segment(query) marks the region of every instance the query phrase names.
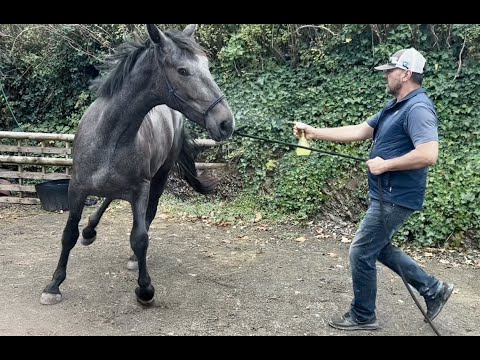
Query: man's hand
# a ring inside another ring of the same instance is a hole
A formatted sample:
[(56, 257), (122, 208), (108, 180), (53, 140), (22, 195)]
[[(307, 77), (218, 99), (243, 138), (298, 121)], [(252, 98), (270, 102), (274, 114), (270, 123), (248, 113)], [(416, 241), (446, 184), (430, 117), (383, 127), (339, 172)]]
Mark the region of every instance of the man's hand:
[(380, 175), (387, 171), (388, 171), (387, 165), (385, 160), (380, 157), (376, 157), (373, 159), (371, 159), (365, 162), (368, 167), (370, 172), (374, 175)]

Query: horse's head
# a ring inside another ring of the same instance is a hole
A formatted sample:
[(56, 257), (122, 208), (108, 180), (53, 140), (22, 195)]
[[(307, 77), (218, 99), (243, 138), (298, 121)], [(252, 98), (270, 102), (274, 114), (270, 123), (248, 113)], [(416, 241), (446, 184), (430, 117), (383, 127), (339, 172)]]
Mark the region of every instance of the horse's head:
[(147, 24), (148, 33), (163, 70), (160, 79), (169, 92), (166, 98), (166, 105), (181, 112), (189, 119), (207, 130), (211, 138), (217, 141), (221, 141), (230, 137), (234, 131), (235, 121), (232, 111), (224, 96), (210, 73), (208, 60), (206, 54), (193, 38), (197, 25), (188, 25), (183, 31), (170, 31), (162, 32), (154, 24)]

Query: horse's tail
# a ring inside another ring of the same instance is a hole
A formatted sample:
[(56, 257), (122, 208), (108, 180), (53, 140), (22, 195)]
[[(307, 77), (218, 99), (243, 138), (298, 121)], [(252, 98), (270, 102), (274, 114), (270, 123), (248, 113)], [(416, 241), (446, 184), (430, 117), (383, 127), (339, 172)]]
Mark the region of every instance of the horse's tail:
[(197, 192), (203, 194), (210, 194), (214, 192), (217, 184), (218, 184), (218, 179), (203, 176), (198, 174), (195, 164), (195, 160), (200, 151), (198, 146), (193, 139), (190, 138), (184, 129), (182, 130), (181, 139), (182, 144), (179, 155), (177, 159), (175, 169), (180, 178), (182, 178)]

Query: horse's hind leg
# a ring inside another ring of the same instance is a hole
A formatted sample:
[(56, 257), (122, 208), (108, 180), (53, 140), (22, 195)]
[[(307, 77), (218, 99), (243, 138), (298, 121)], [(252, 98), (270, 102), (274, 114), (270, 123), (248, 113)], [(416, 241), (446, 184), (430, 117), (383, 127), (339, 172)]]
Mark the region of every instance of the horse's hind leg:
[(79, 236), (78, 224), (79, 224), (81, 218), (84, 205), (87, 195), (76, 191), (71, 182), (68, 194), (69, 200), (69, 207), (70, 209), (68, 219), (63, 232), (62, 239), (62, 247), (61, 252), (56, 269), (54, 272), (51, 282), (45, 287), (41, 295), (40, 303), (46, 305), (51, 305), (61, 302), (62, 296), (59, 287), (66, 277), (66, 271), (69, 255), (71, 250), (75, 245)]
[(139, 302), (145, 305), (153, 303), (155, 289), (151, 283), (151, 279), (148, 273), (147, 268), (146, 257), (149, 241), (145, 218), (148, 199), (149, 197), (149, 190), (150, 184), (146, 182), (141, 185), (141, 186), (137, 194), (131, 202), (133, 215), (133, 225), (130, 237), (130, 245), (138, 261), (138, 286), (135, 290), (135, 293)]
[[(169, 173), (169, 170), (161, 168), (157, 173), (152, 180), (150, 188), (150, 192), (147, 210), (146, 215), (146, 228), (148, 233), (151, 224), (156, 215), (159, 201), (159, 199), (163, 193)], [(132, 270), (138, 270), (138, 265), (137, 258), (134, 253), (129, 259), (127, 265), (127, 269)]]
[(81, 244), (87, 246), (93, 243), (96, 239), (96, 233), (95, 229), (104, 213), (112, 201), (114, 199), (106, 198), (98, 210), (89, 216), (87, 226), (83, 228), (82, 233)]

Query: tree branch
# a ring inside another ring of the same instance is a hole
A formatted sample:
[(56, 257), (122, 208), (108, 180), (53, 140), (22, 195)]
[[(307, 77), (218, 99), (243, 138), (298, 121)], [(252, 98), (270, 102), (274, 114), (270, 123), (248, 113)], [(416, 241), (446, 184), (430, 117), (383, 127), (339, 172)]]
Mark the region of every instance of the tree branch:
[(322, 25), (305, 25), (298, 27), (296, 30), (298, 35), (300, 35), (300, 34), (299, 30), (305, 28), (317, 28), (325, 30), (329, 32), (333, 35), (335, 36), (339, 36), (340, 35), (333, 32), (333, 31)]
[(458, 67), (457, 72), (454, 78), (454, 80), (456, 80), (460, 73), (462, 65), (462, 54), (466, 44), (466, 37), (468, 36), (465, 36), (462, 46), (459, 56)]

